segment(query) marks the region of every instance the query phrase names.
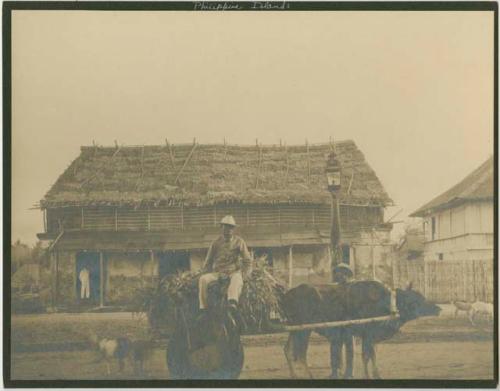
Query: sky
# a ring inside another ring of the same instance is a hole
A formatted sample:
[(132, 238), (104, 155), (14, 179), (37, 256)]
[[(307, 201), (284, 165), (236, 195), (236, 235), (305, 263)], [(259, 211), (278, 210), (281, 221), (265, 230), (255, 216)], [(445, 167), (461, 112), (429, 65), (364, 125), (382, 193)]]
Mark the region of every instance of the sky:
[(459, 181), (486, 160), (493, 152), (493, 12), (176, 12), (13, 11), (12, 28), (12, 239), (36, 243), (36, 233), (43, 231), (42, 212), (32, 209), (79, 153), (80, 145), (91, 145), (94, 139), (99, 145), (153, 145), (164, 144), (166, 137), (172, 143), (211, 143), (254, 144), (257, 138), (261, 144), (278, 144), (281, 139), (289, 145), (351, 139), (355, 142), (397, 206), (386, 211), (387, 218), (402, 209), (396, 220), (400, 220)]

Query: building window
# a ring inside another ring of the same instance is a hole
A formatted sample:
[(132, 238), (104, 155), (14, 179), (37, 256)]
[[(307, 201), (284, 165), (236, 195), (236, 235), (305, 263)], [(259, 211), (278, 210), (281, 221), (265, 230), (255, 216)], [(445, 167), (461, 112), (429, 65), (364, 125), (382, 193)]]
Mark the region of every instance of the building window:
[(442, 253), (438, 253), (438, 258), (439, 260), (443, 260), (444, 258), (444, 254)]
[(436, 219), (437, 218), (433, 217), (431, 219), (431, 240), (435, 240), (436, 228)]
[(341, 246), (342, 254), (342, 262), (349, 265), (350, 263), (350, 247), (348, 244), (344, 244)]

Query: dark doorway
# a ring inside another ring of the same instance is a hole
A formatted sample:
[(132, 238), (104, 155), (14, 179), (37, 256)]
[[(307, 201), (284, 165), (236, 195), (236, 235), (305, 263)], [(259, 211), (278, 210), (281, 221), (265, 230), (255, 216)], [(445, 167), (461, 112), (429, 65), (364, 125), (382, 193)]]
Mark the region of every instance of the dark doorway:
[(159, 267), (159, 277), (162, 278), (180, 271), (185, 271), (190, 269), (190, 259), (189, 252), (185, 251), (168, 251), (164, 252), (158, 253)]
[[(76, 296), (81, 303), (85, 303), (100, 304), (100, 260), (99, 253), (93, 252), (78, 252), (76, 258)], [(85, 272), (81, 273), (85, 268), (88, 272), (88, 296), (85, 291), (86, 289), (82, 290), (82, 282), (80, 276), (85, 283)]]

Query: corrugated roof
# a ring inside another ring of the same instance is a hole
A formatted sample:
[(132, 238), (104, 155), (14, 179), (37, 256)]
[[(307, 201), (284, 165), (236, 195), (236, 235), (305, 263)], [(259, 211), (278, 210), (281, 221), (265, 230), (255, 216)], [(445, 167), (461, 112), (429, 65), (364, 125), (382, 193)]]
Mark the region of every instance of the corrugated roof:
[(493, 157), (490, 158), (460, 182), (447, 191), (432, 200), (410, 215), (413, 217), (422, 217), (434, 211), (452, 206), (465, 201), (484, 200), (493, 199), (494, 191), (494, 176)]
[[(325, 168), (327, 157), (333, 147), (330, 143), (316, 145), (284, 146), (191, 145), (128, 147), (82, 147), (80, 154), (57, 180), (40, 204), (41, 208), (67, 206), (108, 205), (133, 205), (150, 204), (156, 206), (160, 204), (209, 205), (220, 203), (270, 204), (277, 203), (293, 203), (326, 204), (330, 202), (330, 195), (326, 189)], [(340, 201), (346, 204), (380, 205), (384, 206), (393, 204), (380, 181), (352, 140), (335, 143), (335, 149), (342, 167), (342, 186)]]

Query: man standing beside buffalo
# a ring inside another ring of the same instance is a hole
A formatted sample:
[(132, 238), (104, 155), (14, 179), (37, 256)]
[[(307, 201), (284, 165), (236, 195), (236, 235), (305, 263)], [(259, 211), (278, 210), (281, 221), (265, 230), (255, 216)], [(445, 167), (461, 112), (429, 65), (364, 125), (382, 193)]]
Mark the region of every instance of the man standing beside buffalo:
[(247, 276), (251, 270), (251, 255), (244, 240), (238, 236), (234, 235), (236, 223), (232, 216), (225, 216), (221, 221), (222, 235), (213, 242), (209, 248), (203, 268), (204, 273), (199, 280), (199, 298), (200, 310), (205, 311), (207, 308), (208, 285), (222, 276), (228, 276), (230, 281), (227, 293), (228, 299), (228, 303), (232, 311), (237, 311), (238, 302), (243, 286), (243, 277)]
[(347, 264), (343, 263), (338, 263), (333, 269), (333, 281), (339, 284), (345, 284), (351, 281), (352, 280), (354, 275), (351, 268)]

